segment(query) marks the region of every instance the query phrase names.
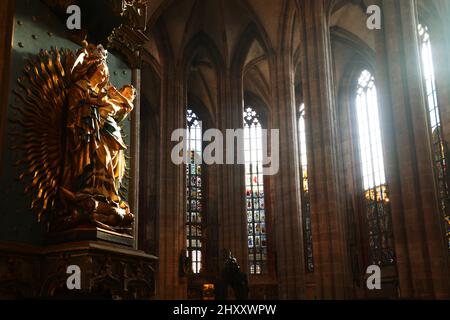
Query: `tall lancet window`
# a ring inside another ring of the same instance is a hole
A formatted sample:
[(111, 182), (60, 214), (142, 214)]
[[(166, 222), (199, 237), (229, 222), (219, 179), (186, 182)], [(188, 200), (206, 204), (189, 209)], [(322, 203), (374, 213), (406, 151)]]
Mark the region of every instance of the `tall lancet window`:
[(244, 112), (244, 141), (245, 163), (246, 199), (246, 209), (248, 237), (249, 266), (250, 274), (260, 275), (267, 272), (267, 245), (266, 222), (266, 213), (264, 193), (263, 160), (262, 135), (262, 129), (257, 112), (253, 108), (247, 107)]
[(380, 124), (380, 120), (375, 80), (369, 71), (365, 70), (361, 74), (358, 81), (356, 103), (356, 117), (358, 124), (358, 129), (359, 151), (362, 180), (366, 226), (367, 231), (366, 235), (368, 243), (368, 255), (369, 263), (382, 266), (389, 265), (394, 263), (394, 249), (390, 217), (390, 212), (389, 191), (386, 183), (385, 170), (383, 155), (383, 147)]
[(309, 192), (308, 165), (307, 143), (306, 138), (306, 123), (305, 106), (303, 103), (298, 110), (299, 114), (298, 127), (300, 159), (301, 173), (301, 199), (303, 223), (304, 245), (306, 272), (314, 272), (313, 251), (312, 226)]
[(430, 37), (427, 26), (419, 24), (418, 29), (420, 39), (423, 77), (428, 111), (428, 118), (433, 150), (433, 154), (439, 194), (439, 205), (443, 219), (447, 240), (448, 247), (450, 252), (450, 196), (448, 164), (448, 146), (444, 139), (442, 130), (440, 112), (437, 96), (437, 92), (433, 59), (433, 55)]
[(203, 234), (204, 206), (203, 189), (204, 187), (202, 171), (202, 123), (196, 114), (188, 108), (187, 113), (187, 150), (189, 157), (186, 167), (186, 180), (187, 218), (186, 222), (187, 244), (187, 255), (191, 262), (192, 272), (196, 274), (200, 273), (202, 268), (202, 257), (203, 247), (202, 238)]

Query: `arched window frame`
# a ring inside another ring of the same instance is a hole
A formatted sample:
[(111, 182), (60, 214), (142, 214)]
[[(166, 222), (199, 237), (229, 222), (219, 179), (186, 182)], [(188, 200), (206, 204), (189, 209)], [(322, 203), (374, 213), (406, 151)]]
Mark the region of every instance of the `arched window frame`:
[[(262, 141), (256, 141), (262, 136), (256, 132), (263, 129), (264, 122), (258, 109), (247, 104), (243, 111), (245, 171), (245, 194), (247, 227), (247, 239), (249, 274), (253, 276), (267, 275), (269, 271), (268, 216), (265, 178), (262, 169)], [(255, 153), (259, 155), (255, 162)]]
[(355, 75), (352, 94), (352, 127), (354, 146), (355, 150), (354, 155), (357, 161), (356, 171), (358, 193), (361, 228), (363, 243), (363, 261), (365, 265), (378, 265), (382, 267), (395, 265), (395, 255), (389, 192), (384, 166), (383, 140), (380, 109), (379, 107), (375, 79), (370, 68), (361, 68)]
[(438, 96), (438, 91), (436, 81), (432, 41), (429, 26), (419, 20), (417, 27), (421, 62), (420, 67), (422, 71), (424, 92), (426, 104), (426, 109), (433, 160), (436, 185), (438, 193), (438, 203), (447, 244), (448, 251), (450, 254), (450, 181), (449, 183), (450, 174), (448, 170), (448, 160), (450, 155), (448, 143), (444, 140), (442, 118)]
[[(205, 199), (206, 193), (205, 166), (202, 161), (203, 143), (203, 135), (204, 131), (203, 122), (194, 109), (188, 107), (186, 110), (186, 126), (188, 131), (187, 140), (188, 163), (186, 165), (186, 254), (190, 263), (189, 272), (193, 274), (199, 274), (203, 271), (205, 255), (204, 227), (206, 222), (206, 210)], [(193, 155), (197, 152), (197, 160)]]
[(313, 240), (312, 233), (312, 221), (310, 201), (310, 185), (309, 176), (308, 157), (309, 145), (307, 139), (307, 114), (305, 104), (302, 102), (297, 110), (298, 140), (299, 147), (300, 175), (300, 190), (302, 213), (303, 241), (304, 250), (305, 270), (308, 274), (314, 272)]

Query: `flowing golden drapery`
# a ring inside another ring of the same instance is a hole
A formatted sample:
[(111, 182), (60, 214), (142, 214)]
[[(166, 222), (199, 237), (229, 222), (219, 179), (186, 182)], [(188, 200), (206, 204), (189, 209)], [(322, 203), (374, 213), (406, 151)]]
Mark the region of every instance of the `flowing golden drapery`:
[(122, 138), (118, 121), (122, 121), (132, 109), (131, 105), (121, 104), (116, 100), (109, 97), (104, 90), (94, 91), (88, 80), (80, 80), (70, 91), (68, 97), (68, 119), (67, 126), (68, 132), (67, 147), (67, 161), (65, 165), (64, 187), (69, 190), (96, 196), (103, 196), (109, 201), (120, 204), (119, 187), (125, 173), (126, 166), (124, 153), (126, 146)]

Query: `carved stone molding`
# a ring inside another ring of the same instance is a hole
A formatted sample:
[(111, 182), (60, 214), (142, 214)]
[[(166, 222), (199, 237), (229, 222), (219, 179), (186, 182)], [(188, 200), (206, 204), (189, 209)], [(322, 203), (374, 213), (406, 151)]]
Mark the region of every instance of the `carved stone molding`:
[(124, 23), (114, 29), (108, 39), (108, 47), (109, 49), (118, 51), (127, 61), (131, 68), (137, 69), (140, 68), (141, 62), (140, 52), (143, 45), (149, 40), (145, 34), (146, 27), (148, 18), (147, 13), (148, 0), (123, 0), (122, 5), (122, 10), (121, 15), (124, 19)]
[[(148, 300), (153, 298), (155, 294), (154, 274), (157, 261), (156, 257), (126, 247), (98, 242), (79, 242), (38, 248), (4, 244), (0, 244), (0, 299), (46, 298), (55, 299), (75, 299), (80, 298), (127, 300)], [(71, 291), (67, 289), (67, 280), (70, 275), (66, 273), (67, 267), (72, 265), (80, 266), (81, 274), (81, 290)]]
[(133, 30), (140, 31), (145, 31), (147, 23), (148, 18), (147, 15), (149, 14), (147, 13), (149, 0), (123, 0), (122, 5), (122, 10), (121, 15), (125, 18), (126, 22)]
[(108, 39), (108, 49), (118, 51), (125, 59), (129, 66), (133, 69), (139, 69), (141, 64), (141, 57), (140, 52), (143, 46), (148, 39), (142, 31), (135, 30), (127, 25), (121, 25), (121, 26), (113, 30), (111, 34)]

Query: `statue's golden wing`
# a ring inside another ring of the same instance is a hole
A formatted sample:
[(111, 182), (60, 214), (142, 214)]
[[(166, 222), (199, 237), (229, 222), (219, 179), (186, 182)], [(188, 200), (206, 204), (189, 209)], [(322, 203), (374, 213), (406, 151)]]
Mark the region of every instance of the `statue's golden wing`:
[(25, 193), (31, 193), (33, 198), (31, 208), (37, 210), (39, 222), (45, 212), (55, 208), (61, 178), (64, 153), (64, 145), (63, 138), (65, 119), (65, 110), (67, 89), (70, 84), (70, 71), (75, 59), (74, 54), (69, 50), (60, 50), (56, 48), (49, 51), (43, 51), (38, 55), (28, 61), (24, 71), (24, 75), (18, 79), (20, 89), (14, 92), (18, 99), (14, 106), (15, 116), (11, 121), (15, 125), (12, 134), (14, 138), (14, 147), (21, 155), (21, 159), (15, 163), (19, 167), (20, 173), (19, 180), (26, 182)]

